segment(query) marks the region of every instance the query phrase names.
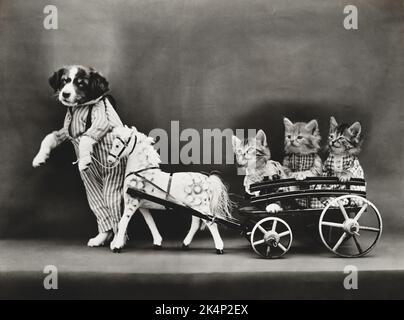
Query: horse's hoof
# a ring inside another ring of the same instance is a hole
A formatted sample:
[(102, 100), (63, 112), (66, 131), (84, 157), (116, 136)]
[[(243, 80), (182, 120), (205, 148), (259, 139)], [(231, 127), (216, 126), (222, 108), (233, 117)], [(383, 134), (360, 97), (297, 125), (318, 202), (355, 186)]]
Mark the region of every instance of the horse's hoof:
[(189, 245), (182, 244), (182, 250), (186, 251), (189, 250)]
[(220, 255), (224, 254), (224, 250), (222, 249), (216, 249), (216, 254)]
[(153, 248), (153, 249), (158, 251), (161, 250), (162, 250), (162, 245), (155, 245), (154, 243)]
[(113, 253), (121, 253), (121, 248), (115, 248), (111, 251), (113, 251)]

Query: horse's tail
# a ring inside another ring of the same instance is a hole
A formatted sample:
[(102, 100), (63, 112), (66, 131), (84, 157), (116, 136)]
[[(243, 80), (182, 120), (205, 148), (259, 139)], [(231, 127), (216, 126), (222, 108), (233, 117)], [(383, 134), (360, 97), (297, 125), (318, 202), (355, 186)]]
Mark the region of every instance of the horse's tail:
[(212, 192), (212, 196), (211, 200), (210, 205), (211, 214), (218, 215), (225, 218), (227, 217), (231, 217), (231, 213), (234, 203), (230, 200), (227, 188), (222, 181), (217, 175), (213, 174), (209, 176), (208, 180), (210, 183), (210, 191)]

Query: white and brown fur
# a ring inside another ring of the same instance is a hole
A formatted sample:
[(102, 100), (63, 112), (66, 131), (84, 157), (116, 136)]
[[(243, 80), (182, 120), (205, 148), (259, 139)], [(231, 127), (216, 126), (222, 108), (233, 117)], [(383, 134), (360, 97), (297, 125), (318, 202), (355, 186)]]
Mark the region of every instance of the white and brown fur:
[[(72, 107), (94, 103), (105, 95), (109, 90), (109, 84), (105, 77), (93, 68), (80, 65), (69, 65), (61, 68), (53, 73), (48, 80), (49, 84), (52, 88), (58, 100), (66, 107)], [(58, 145), (52, 133), (46, 136), (43, 140), (39, 152), (35, 157), (32, 164), (36, 167), (43, 165), (49, 157), (51, 150)], [(95, 237), (89, 240), (88, 246), (98, 246), (103, 244), (112, 235), (107, 232), (105, 233), (100, 233)], [(113, 105), (116, 103), (110, 95), (111, 103)]]
[(93, 68), (79, 65), (73, 65), (69, 66), (66, 66), (53, 73), (53, 74), (49, 79), (49, 85), (53, 88), (58, 99), (62, 104), (68, 107), (71, 107), (89, 102), (105, 94), (109, 89), (109, 84), (105, 77)]

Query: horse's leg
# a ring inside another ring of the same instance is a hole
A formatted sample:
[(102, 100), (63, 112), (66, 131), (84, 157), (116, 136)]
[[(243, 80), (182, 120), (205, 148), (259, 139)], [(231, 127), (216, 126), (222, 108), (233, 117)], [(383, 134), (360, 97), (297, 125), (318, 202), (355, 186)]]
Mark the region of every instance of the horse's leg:
[(139, 208), (140, 204), (139, 200), (131, 198), (129, 201), (125, 201), (125, 207), (124, 212), (120, 220), (118, 227), (118, 231), (110, 245), (111, 250), (114, 252), (118, 252), (124, 247), (127, 228), (131, 218), (138, 208)]
[(149, 210), (145, 208), (141, 208), (139, 209), (142, 214), (144, 218), (146, 223), (150, 230), (153, 238), (153, 244), (155, 249), (161, 249), (162, 238), (156, 225), (154, 219)]
[(207, 222), (206, 224), (208, 227), (211, 233), (214, 240), (216, 251), (217, 254), (222, 254), (224, 253), (223, 248), (224, 250), (224, 245), (219, 232), (218, 227), (216, 223), (211, 223)]
[(192, 241), (194, 236), (198, 230), (200, 226), (200, 223), (201, 219), (197, 217), (193, 216), (192, 215), (192, 220), (190, 229), (186, 237), (184, 238), (183, 243), (183, 249), (188, 249), (189, 246)]

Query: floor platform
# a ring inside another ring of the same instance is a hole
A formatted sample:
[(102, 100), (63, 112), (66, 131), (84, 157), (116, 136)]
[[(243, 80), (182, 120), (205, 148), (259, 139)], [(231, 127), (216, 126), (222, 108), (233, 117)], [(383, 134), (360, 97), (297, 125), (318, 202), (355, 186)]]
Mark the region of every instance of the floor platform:
[[(295, 244), (285, 257), (277, 260), (267, 260), (258, 258), (244, 238), (226, 239), (226, 253), (222, 255), (215, 255), (211, 239), (199, 239), (194, 241), (189, 251), (182, 251), (180, 242), (168, 241), (164, 243), (164, 250), (160, 251), (153, 250), (150, 243), (134, 241), (120, 254), (112, 254), (108, 248), (88, 248), (81, 241), (0, 240), (0, 299), (16, 298), (21, 299), (73, 299), (77, 298), (86, 299), (232, 299), (399, 299), (404, 299), (404, 255), (401, 238), (391, 236), (382, 238), (375, 250), (367, 257), (354, 259), (345, 259), (336, 257), (321, 246)], [(56, 266), (58, 271), (58, 290), (45, 290), (43, 284), (45, 276), (44, 268), (49, 265)], [(355, 266), (358, 271), (358, 290), (345, 290), (343, 283), (347, 276), (344, 272), (345, 266)]]

